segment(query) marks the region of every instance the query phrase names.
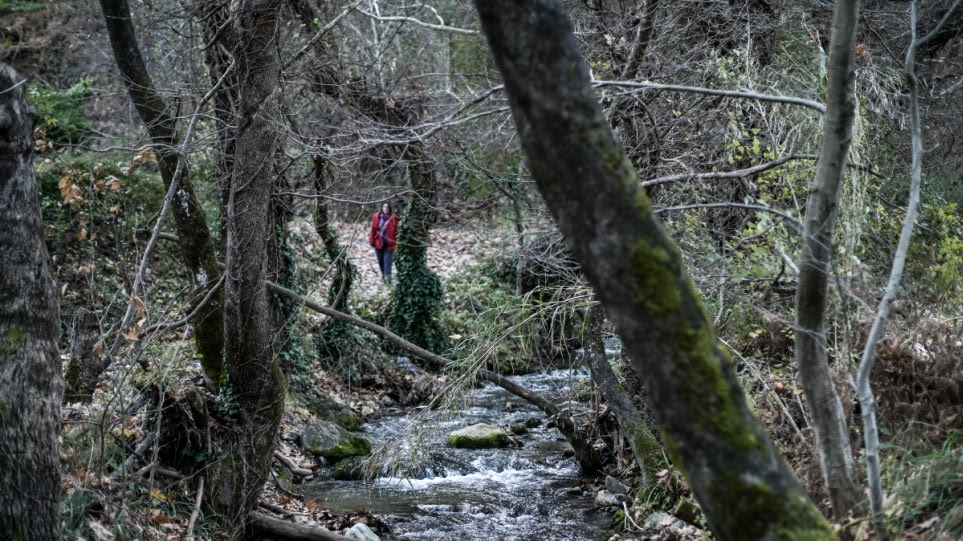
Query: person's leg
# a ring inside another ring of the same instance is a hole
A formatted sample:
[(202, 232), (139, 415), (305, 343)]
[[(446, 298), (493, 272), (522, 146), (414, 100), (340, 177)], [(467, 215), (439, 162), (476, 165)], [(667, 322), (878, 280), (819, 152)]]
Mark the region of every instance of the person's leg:
[(393, 252), (385, 250), (384, 259), (384, 264), (383, 273), (385, 282), (390, 285), (391, 283)]
[(382, 280), (385, 273), (385, 254), (388, 253), (390, 254), (387, 249), (375, 249), (376, 254), (380, 271), (382, 275)]

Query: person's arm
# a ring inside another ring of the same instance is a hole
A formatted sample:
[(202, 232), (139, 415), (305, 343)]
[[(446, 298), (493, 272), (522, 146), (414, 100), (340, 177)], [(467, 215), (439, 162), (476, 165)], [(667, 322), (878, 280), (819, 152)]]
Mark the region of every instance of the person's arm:
[(386, 232), (387, 235), (388, 245), (391, 251), (394, 251), (396, 244), (397, 230), (399, 226), (400, 220), (397, 214), (392, 214), (389, 225)]
[(376, 212), (372, 219), (372, 223), (369, 232), (369, 243), (371, 246), (375, 246), (375, 241), (378, 231), (378, 216)]

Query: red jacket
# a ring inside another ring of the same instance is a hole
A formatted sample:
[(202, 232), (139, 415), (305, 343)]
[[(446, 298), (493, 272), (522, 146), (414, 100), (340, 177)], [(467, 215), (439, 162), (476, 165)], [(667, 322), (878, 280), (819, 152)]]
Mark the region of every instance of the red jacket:
[[(398, 215), (394, 213), (387, 215), (385, 226), (385, 236), (387, 240), (387, 249), (392, 252), (395, 250), (397, 229), (399, 221)], [(382, 236), (380, 232), (379, 223), (379, 216), (382, 212), (378, 211), (373, 214), (371, 227), (369, 233), (369, 242), (378, 250), (384, 249)]]

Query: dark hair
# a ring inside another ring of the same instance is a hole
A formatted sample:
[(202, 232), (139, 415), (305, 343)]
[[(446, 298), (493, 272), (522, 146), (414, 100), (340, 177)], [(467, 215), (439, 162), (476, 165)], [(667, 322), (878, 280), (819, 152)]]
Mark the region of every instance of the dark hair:
[[(383, 202), (381, 208), (382, 208), (385, 206), (389, 207), (388, 208), (388, 214), (393, 214), (393, 210), (391, 205), (390, 203), (386, 201), (387, 202)], [(380, 207), (379, 210), (380, 212)]]

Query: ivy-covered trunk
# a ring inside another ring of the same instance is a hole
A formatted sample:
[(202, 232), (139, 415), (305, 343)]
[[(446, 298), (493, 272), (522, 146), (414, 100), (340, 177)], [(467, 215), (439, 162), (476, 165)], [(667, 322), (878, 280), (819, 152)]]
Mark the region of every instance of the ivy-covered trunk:
[[(206, 215), (196, 195), (185, 163), (179, 177), (175, 179), (179, 155), (176, 119), (171, 107), (154, 88), (138, 44), (127, 0), (100, 0), (115, 59), (135, 109), (145, 126), (157, 157), (162, 179), (168, 189), (174, 181), (179, 185), (172, 207), (181, 253), (194, 281), (199, 287), (198, 302), (205, 297), (206, 291), (218, 281), (220, 271), (209, 231)], [(216, 390), (223, 365), (223, 292), (219, 290), (212, 293), (206, 304), (199, 309), (194, 320), (195, 340), (209, 384)]]
[[(316, 199), (315, 212), (315, 228), (334, 267), (334, 274), (327, 296), (328, 305), (339, 312), (350, 313), (348, 306), (348, 298), (357, 273), (356, 269), (347, 256), (347, 249), (339, 241), (337, 233), (331, 226), (328, 201), (323, 196), (327, 189), (330, 176), (329, 163), (323, 154), (313, 156), (314, 172), (314, 183)], [(353, 327), (345, 321), (328, 317), (319, 329), (319, 344), (322, 355), (327, 357), (337, 369), (343, 368), (342, 359), (355, 345)]]
[(652, 213), (650, 203), (622, 149), (617, 145), (603, 116), (563, 7), (558, 1), (477, 0), (476, 4), (492, 53), (503, 76), (519, 138), (537, 185), (598, 295), (645, 383), (671, 459), (685, 474), (717, 539), (833, 539), (833, 531), (804, 491), (749, 408), (727, 352), (720, 345), (700, 299), (683, 267), (681, 254)]
[(60, 407), (63, 384), (58, 346), (60, 315), (59, 293), (51, 271), (51, 261), (45, 245), (41, 209), (32, 161), (34, 141), (32, 136), (36, 113), (26, 100), (26, 80), (5, 64), (0, 63), (0, 252), (3, 256), (0, 260), (0, 538), (14, 540), (44, 540), (60, 538), (59, 496), (61, 491), (59, 462)]
[[(392, 302), (388, 328), (404, 338), (430, 351), (441, 352), (449, 342), (438, 321), (438, 314), (443, 298), (443, 289), (439, 276), (427, 266), (427, 249), (430, 244), (430, 227), (435, 218), (434, 208), (437, 198), (437, 183), (435, 166), (426, 153), (423, 143), (413, 141), (405, 151), (404, 158), (408, 165), (413, 195), (399, 229), (396, 253), (398, 276), (397, 286), (392, 293)], [(434, 371), (443, 367), (430, 366)]]
[(267, 478), (284, 403), (284, 380), (274, 352), (274, 328), (266, 284), (270, 265), (268, 259), (275, 237), (271, 201), (275, 181), (273, 175), (274, 157), (279, 148), (275, 91), (279, 80), (279, 60), (277, 54), (277, 19), (279, 2), (275, 0), (245, 0), (238, 5), (233, 29), (240, 95), (235, 143), (236, 147), (226, 218), (225, 337), (226, 380), (221, 390), (224, 402), (231, 405), (236, 426), (223, 425), (216, 433), (211, 465), (208, 470), (211, 490), (204, 494), (209, 508), (225, 528), (237, 535), (246, 523)]

